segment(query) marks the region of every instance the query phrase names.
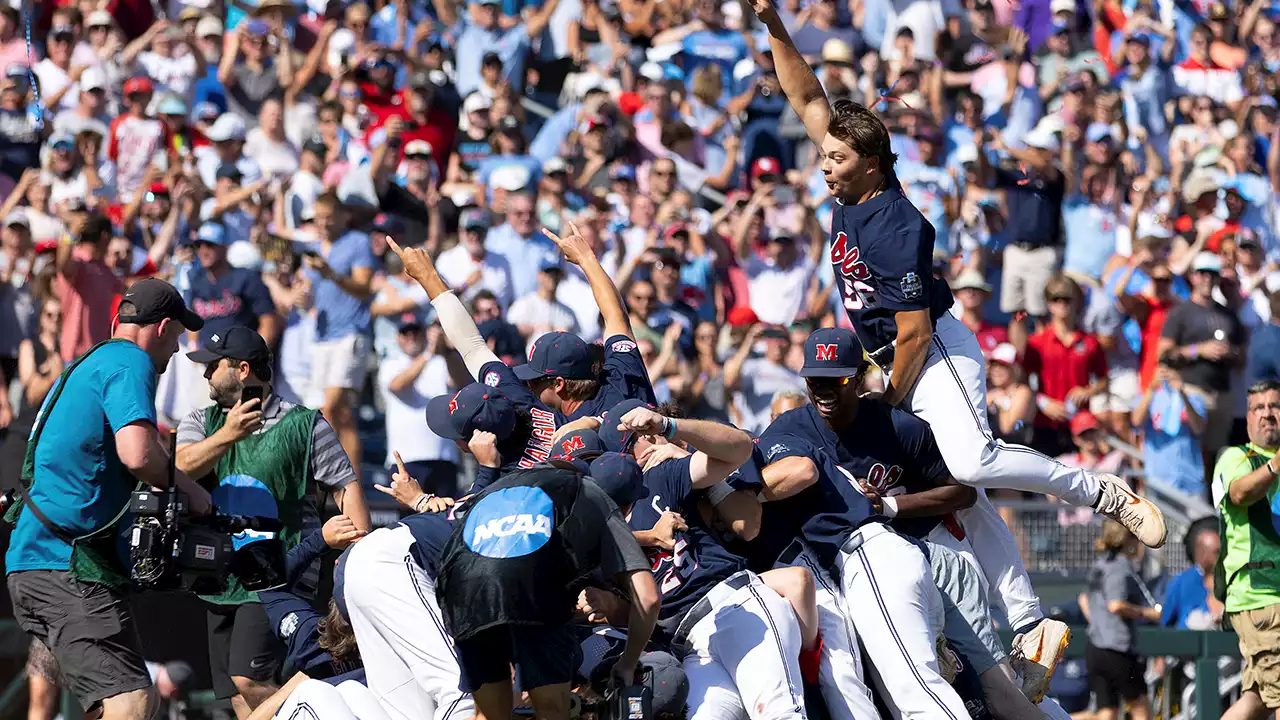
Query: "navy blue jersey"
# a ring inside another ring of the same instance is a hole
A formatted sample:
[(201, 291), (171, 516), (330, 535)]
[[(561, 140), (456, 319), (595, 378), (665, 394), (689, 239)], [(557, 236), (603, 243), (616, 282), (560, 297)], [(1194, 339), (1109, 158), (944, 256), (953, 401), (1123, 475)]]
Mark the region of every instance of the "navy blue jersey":
[[(839, 433), (830, 428), (811, 404), (781, 414), (765, 432), (785, 433), (804, 438), (828, 451), (847, 478), (865, 480), (883, 496), (890, 496), (921, 492), (934, 488), (950, 476), (929, 424), (910, 413), (879, 401), (863, 399), (860, 403), (857, 416), (850, 426)], [(897, 518), (891, 523), (901, 534), (923, 538), (941, 521), (941, 517), (925, 518)]]
[(479, 374), (479, 381), (489, 387), (496, 388), (515, 405), (521, 416), (511, 437), (498, 443), (498, 448), (503, 464), (501, 469), (503, 473), (530, 467), (546, 461), (550, 455), (551, 439), (558, 425), (555, 413), (538, 399), (504, 362), (492, 361), (483, 365)]
[(696, 504), (690, 473), (691, 456), (664, 462), (644, 473), (645, 496), (633, 504), (628, 521), (633, 530), (651, 530), (663, 512), (669, 510), (681, 513), (690, 529), (676, 535), (674, 551), (667, 551), (655, 548), (643, 548), (649, 558), (662, 599), (660, 619), (669, 631), (673, 631), (681, 618), (712, 587), (745, 568), (745, 562), (722, 547), (708, 529), (703, 526)]
[(859, 338), (869, 353), (891, 345), (897, 336), (895, 314), (901, 311), (928, 310), (935, 321), (952, 306), (953, 299), (947, 281), (934, 278), (932, 271), (935, 232), (931, 224), (904, 195), (895, 176), (887, 178), (889, 188), (877, 196), (857, 205), (836, 204), (833, 215), (830, 258), (847, 313)]
[[(751, 541), (734, 546), (746, 560), (748, 569), (758, 573), (773, 569), (778, 557), (800, 533), (798, 529), (803, 525), (803, 519), (794, 515), (798, 507), (794, 503), (782, 502), (763, 502), (759, 532)], [(757, 495), (764, 487), (761, 471), (767, 461), (757, 442), (750, 459), (725, 479), (734, 490), (743, 490)]]
[(242, 325), (256, 330), (258, 326), (258, 317), (276, 313), (275, 305), (259, 273), (239, 268), (230, 268), (216, 279), (210, 279), (209, 274), (203, 267), (193, 265), (187, 273), (188, 290), (184, 293), (187, 306), (205, 321), (201, 337), (208, 338), (234, 325)]
[(759, 445), (767, 465), (791, 457), (804, 457), (814, 461), (818, 472), (817, 482), (797, 494), (776, 503), (786, 507), (770, 520), (790, 521), (794, 532), (803, 537), (813, 550), (820, 564), (835, 577), (839, 578), (838, 557), (840, 548), (855, 529), (870, 521), (884, 521), (875, 512), (869, 500), (852, 483), (837, 466), (832, 456), (808, 439), (770, 426), (760, 438)]
[(623, 400), (636, 399), (652, 405), (658, 404), (644, 363), (636, 343), (625, 335), (614, 335), (607, 340), (604, 346), (603, 368), (600, 377), (601, 385), (595, 397), (584, 402), (570, 414), (556, 413), (557, 424), (561, 424), (584, 417), (598, 417)]
[(438, 513), (426, 512), (410, 515), (401, 520), (399, 524), (409, 529), (415, 541), (410, 550), (410, 554), (418, 565), (432, 578), (436, 577), (439, 557), (445, 545), (457, 526), (457, 522), (453, 520), (451, 511)]

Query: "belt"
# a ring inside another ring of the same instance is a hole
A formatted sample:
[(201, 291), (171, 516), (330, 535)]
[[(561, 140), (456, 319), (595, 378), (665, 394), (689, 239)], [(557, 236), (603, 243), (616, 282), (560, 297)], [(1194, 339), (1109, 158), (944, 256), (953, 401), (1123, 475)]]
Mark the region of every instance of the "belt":
[(896, 340), (873, 351), (867, 353), (868, 358), (872, 362), (884, 372), (891, 372), (893, 362), (895, 354), (896, 344)]
[(840, 552), (852, 554), (858, 550), (868, 541), (878, 535), (890, 532), (884, 522), (876, 520), (868, 520), (853, 531), (841, 546)]
[(798, 540), (794, 540), (781, 554), (777, 560), (777, 564), (788, 566), (793, 564), (800, 554), (804, 552), (805, 548), (804, 544)]
[(725, 602), (733, 593), (750, 585), (757, 576), (750, 571), (745, 570), (737, 573), (715, 586), (688, 611), (681, 620), (672, 640), (672, 645), (676, 647), (683, 647), (690, 632), (700, 621), (712, 613), (717, 607)]

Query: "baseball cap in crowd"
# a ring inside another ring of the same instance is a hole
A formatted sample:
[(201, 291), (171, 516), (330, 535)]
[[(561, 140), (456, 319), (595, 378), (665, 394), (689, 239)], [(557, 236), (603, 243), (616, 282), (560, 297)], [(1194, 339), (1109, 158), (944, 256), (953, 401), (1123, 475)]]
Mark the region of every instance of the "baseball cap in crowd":
[(16, 208), (5, 218), (4, 225), (8, 227), (18, 226), (30, 229), (30, 221), (25, 208)]
[(499, 120), (497, 124), (498, 131), (512, 133), (519, 133), (521, 129), (520, 126), (520, 121), (515, 117), (510, 115), (506, 115)]
[(992, 292), (992, 288), (990, 284), (986, 282), (982, 272), (973, 268), (968, 268), (959, 273), (954, 281), (951, 282), (951, 287), (953, 291), (973, 289), (988, 293)]
[(590, 462), (590, 477), (610, 498), (619, 507), (630, 505), (644, 496), (643, 473), (638, 463), (631, 456), (613, 452), (606, 452)]
[(1016, 347), (1009, 343), (1000, 343), (988, 353), (987, 358), (988, 362), (994, 362), (1009, 366), (1013, 366), (1017, 364), (1017, 359), (1018, 353)]
[(134, 308), (135, 312), (128, 317), (122, 316), (117, 320), (123, 324), (131, 324), (144, 325), (156, 323), (163, 319), (177, 320), (186, 330), (199, 331), (205, 323), (202, 318), (187, 308), (179, 292), (171, 284), (156, 278), (145, 278), (133, 284), (122, 297), (121, 303), (129, 302)]
[(487, 110), (492, 107), (492, 101), (480, 92), (474, 92), (466, 98), (463, 104), (463, 110), (465, 114)]
[(1214, 179), (1214, 173), (1207, 171), (1193, 171), (1183, 183), (1182, 193), (1184, 202), (1194, 204), (1204, 195), (1217, 192), (1218, 186)]
[(804, 362), (799, 374), (803, 377), (852, 377), (868, 365), (861, 344), (851, 330), (843, 328), (821, 328), (813, 332), (806, 340), (804, 348)]
[(86, 28), (107, 27), (114, 27), (115, 23), (114, 19), (110, 12), (103, 10), (98, 10), (90, 13), (87, 17), (85, 24)]
[(1070, 420), (1070, 432), (1073, 437), (1077, 437), (1091, 430), (1097, 430), (1102, 427), (1097, 417), (1089, 411), (1080, 411)]
[(271, 10), (280, 10), (289, 15), (297, 14), (298, 10), (297, 6), (289, 0), (261, 0), (252, 12), (255, 17), (260, 16)]
[(649, 672), (649, 684), (652, 698), (651, 707), (655, 717), (679, 717), (685, 710), (689, 692), (689, 682), (681, 663), (670, 653), (661, 651), (643, 653), (638, 663), (638, 667)]
[(421, 329), (425, 327), (424, 319), (417, 312), (404, 312), (396, 320), (397, 330), (402, 333)]
[(639, 437), (635, 432), (618, 430), (618, 426), (621, 418), (635, 408), (653, 408), (649, 404), (637, 399), (628, 399), (622, 401), (606, 411), (602, 417), (601, 425), (597, 432), (606, 450), (612, 452), (629, 453)]
[(533, 178), (529, 169), (522, 165), (511, 164), (499, 167), (490, 174), (490, 184), (495, 188), (511, 192), (517, 192), (527, 187)]
[(217, 143), (233, 140), (244, 140), (246, 136), (246, 127), (245, 122), (238, 114), (227, 112), (219, 116), (206, 133), (206, 137), (212, 142)]
[(552, 459), (567, 460), (591, 460), (605, 453), (605, 447), (597, 431), (586, 428), (570, 432), (557, 439), (552, 448)]
[(1071, 26), (1065, 22), (1055, 21), (1051, 26), (1051, 36), (1070, 32)]
[(514, 374), (520, 379), (526, 381), (542, 378), (559, 378), (585, 380), (596, 379), (598, 372), (587, 343), (575, 334), (566, 332), (550, 332), (544, 334), (536, 340), (530, 353), (529, 363), (514, 368)]
[(318, 155), (322, 158), (327, 157), (328, 149), (324, 141), (323, 137), (319, 135), (314, 135), (305, 141), (302, 147), (302, 152), (310, 152)]
[(830, 38), (823, 44), (821, 54), (823, 63), (834, 63), (852, 65), (854, 61), (854, 57), (852, 49), (849, 44), (838, 38)]
[(438, 396), (429, 401), (426, 410), (426, 417), (430, 430), (441, 438), (452, 440), (469, 440), (475, 430), (491, 432), (500, 440), (507, 438), (514, 430), (517, 418), (514, 404), (496, 389), (480, 383), (470, 383), (452, 396), (444, 395)]
[(216, 175), (216, 179), (229, 179), (239, 181), (242, 177), (242, 173), (235, 163), (224, 162), (217, 168)]
[(585, 118), (579, 126), (578, 133), (584, 135), (598, 129), (608, 130), (610, 127), (610, 121), (605, 115), (594, 115)]
[(63, 23), (65, 24), (54, 25), (50, 30), (49, 37), (67, 36), (74, 36), (75, 29), (73, 25)]
[(395, 216), (384, 213), (381, 213), (374, 217), (373, 231), (393, 236), (400, 234), (404, 229), (403, 225)]
[(636, 172), (634, 166), (627, 164), (614, 165), (610, 172), (611, 179), (620, 180), (635, 181), (636, 177)]
[(560, 156), (556, 156), (549, 159), (542, 164), (542, 174), (546, 176), (558, 173), (566, 173), (568, 169), (567, 163)]
[(53, 149), (60, 150), (73, 150), (75, 143), (74, 137), (70, 134), (65, 132), (56, 132), (48, 139), (48, 146)]
[(1216, 274), (1220, 274), (1222, 269), (1222, 261), (1218, 254), (1207, 251), (1202, 251), (1195, 256), (1192, 263), (1191, 270), (1194, 272), (1210, 272)]
[(205, 101), (195, 105), (193, 112), (193, 117), (198, 120), (203, 121), (209, 121), (216, 120), (222, 112), (217, 104), (209, 101)]
[(1050, 6), (1051, 14), (1056, 15), (1063, 12), (1069, 12), (1074, 14), (1077, 10), (1077, 4), (1076, 0), (1052, 0)]
[(195, 7), (186, 7), (178, 14), (178, 21), (181, 23), (185, 23), (191, 20), (198, 20), (204, 16), (203, 10)]
[(758, 322), (758, 317), (754, 311), (749, 307), (745, 306), (739, 306), (729, 310), (726, 317), (728, 324), (732, 327), (746, 327)]
[(156, 105), (156, 115), (179, 116), (186, 116), (188, 109), (186, 103), (181, 99), (172, 95), (168, 95)]
[(662, 67), (659, 63), (651, 61), (646, 61), (640, 67), (639, 73), (644, 78), (652, 82), (661, 82), (664, 78), (664, 72)]
[(433, 149), (430, 143), (425, 140), (418, 139), (408, 142), (404, 147), (404, 153), (406, 157), (430, 157), (433, 153)]
[(224, 30), (223, 25), (216, 17), (205, 15), (197, 24), (195, 33), (197, 38), (215, 37), (220, 37), (224, 35)]
[(264, 21), (256, 18), (245, 21), (239, 25), (247, 35), (260, 36), (266, 35), (269, 31), (271, 27)]
[(1092, 143), (1101, 142), (1105, 140), (1109, 141), (1113, 139), (1112, 130), (1110, 124), (1098, 122), (1089, 125), (1086, 131), (1086, 141)]
[(559, 257), (552, 255), (543, 256), (538, 262), (537, 267), (538, 272), (554, 272), (563, 273), (564, 269)]
[(154, 92), (154, 88), (152, 83), (148, 77), (132, 77), (123, 84), (123, 94), (126, 96), (137, 94), (148, 94)]
[(1225, 179), (1222, 183), (1221, 187), (1224, 191), (1233, 193), (1251, 204), (1256, 204), (1255, 196), (1250, 185), (1238, 175)]
[(1027, 147), (1056, 153), (1060, 148), (1060, 144), (1056, 134), (1046, 129), (1037, 126), (1023, 136), (1023, 142)]
[(107, 77), (105, 71), (99, 66), (95, 65), (85, 69), (82, 73), (79, 82), (80, 90), (86, 92), (97, 90), (105, 90), (107, 87)]
[(760, 157), (753, 162), (750, 173), (751, 180), (757, 180), (764, 176), (770, 175), (776, 177), (781, 175), (782, 171), (780, 163), (776, 158), (770, 157)]
[(487, 231), (491, 226), (491, 217), (487, 210), (481, 208), (473, 207), (465, 210), (460, 214), (459, 227), (466, 229), (476, 229), (482, 231)]
[(196, 244), (208, 244), (223, 247), (231, 245), (224, 225), (220, 223), (210, 222), (206, 222), (199, 227), (196, 236)]
[(248, 327), (237, 325), (212, 334), (201, 348), (186, 354), (192, 362), (202, 365), (214, 363), (224, 358), (247, 362), (256, 367), (270, 367), (272, 360), (271, 352), (265, 340), (254, 330)]
[(1149, 47), (1152, 43), (1150, 33), (1139, 31), (1131, 33), (1126, 39), (1126, 42), (1134, 42)]

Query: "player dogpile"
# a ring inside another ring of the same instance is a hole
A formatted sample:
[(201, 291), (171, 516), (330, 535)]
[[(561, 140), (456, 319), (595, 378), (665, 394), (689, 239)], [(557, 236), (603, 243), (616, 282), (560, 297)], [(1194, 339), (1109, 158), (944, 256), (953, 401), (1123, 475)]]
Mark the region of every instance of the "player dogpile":
[[(833, 265), (853, 329), (819, 328), (805, 342), (803, 371), (809, 403), (780, 409), (760, 436), (658, 406), (616, 288), (572, 222), (565, 237), (543, 231), (586, 276), (600, 309), (606, 342), (594, 348), (570, 333), (549, 333), (535, 341), (528, 364), (510, 369), (491, 352), (468, 314), (422, 250), (393, 248), (429, 296), (445, 333), (477, 382), (428, 404), (428, 425), (475, 456), (480, 466), (475, 485), (458, 501), (426, 495), (401, 466), (389, 491), (416, 513), (359, 541), (339, 560), (334, 596), (355, 637), (371, 693), (390, 717), (509, 717), (512, 702), (511, 669), (541, 717), (569, 717), (569, 687), (648, 685), (652, 706), (619, 706), (617, 717), (780, 718), (1068, 718), (1044, 692), (1071, 636), (1065, 624), (1044, 616), (1008, 527), (984, 495), (988, 486), (1049, 494), (1117, 521), (1150, 547), (1162, 546), (1166, 532), (1162, 512), (1115, 476), (1068, 468), (1032, 450), (994, 440), (986, 421), (984, 359), (974, 335), (953, 315), (951, 289), (932, 274), (933, 228), (903, 195), (894, 172), (888, 132), (874, 112), (847, 100), (831, 103), (768, 0), (754, 0), (754, 10), (767, 28), (782, 88), (823, 156), (822, 169), (837, 204), (832, 221)], [(870, 357), (889, 379), (883, 396), (862, 394)], [(1001, 646), (993, 620), (1016, 631), (1012, 648)]]

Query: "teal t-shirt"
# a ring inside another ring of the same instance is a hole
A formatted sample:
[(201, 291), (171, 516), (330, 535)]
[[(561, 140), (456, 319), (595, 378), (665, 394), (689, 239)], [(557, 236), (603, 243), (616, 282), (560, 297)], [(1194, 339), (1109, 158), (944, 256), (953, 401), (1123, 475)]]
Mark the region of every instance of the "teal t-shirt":
[[(141, 419), (155, 424), (156, 371), (147, 353), (131, 342), (112, 342), (98, 349), (74, 370), (48, 418), (35, 455), (34, 480), (29, 492), (33, 500), (54, 524), (77, 536), (102, 528), (123, 507), (136, 483), (116, 454), (114, 432)], [(23, 510), (12, 534), (6, 556), (6, 572), (37, 570), (68, 570), (72, 548), (51, 534), (27, 508)]]

